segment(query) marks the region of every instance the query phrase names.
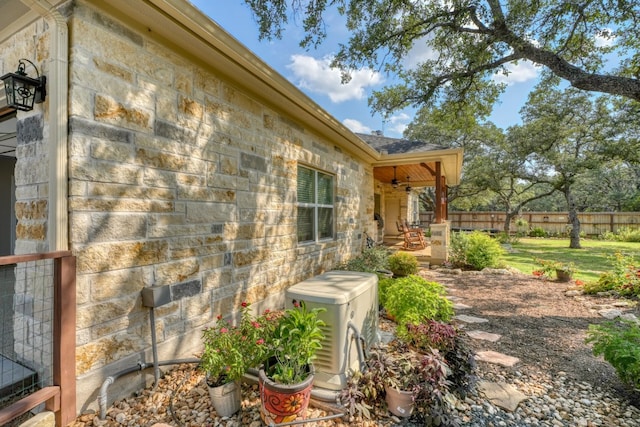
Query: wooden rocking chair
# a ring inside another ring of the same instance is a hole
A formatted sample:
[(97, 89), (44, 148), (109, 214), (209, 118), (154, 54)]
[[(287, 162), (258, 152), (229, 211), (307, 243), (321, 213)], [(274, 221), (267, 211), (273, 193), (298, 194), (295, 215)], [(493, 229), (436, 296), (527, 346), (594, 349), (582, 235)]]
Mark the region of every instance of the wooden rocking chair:
[(418, 229), (410, 229), (404, 222), (402, 228), (403, 232), (404, 242), (403, 247), (405, 250), (424, 249), (426, 248), (426, 242), (422, 230)]

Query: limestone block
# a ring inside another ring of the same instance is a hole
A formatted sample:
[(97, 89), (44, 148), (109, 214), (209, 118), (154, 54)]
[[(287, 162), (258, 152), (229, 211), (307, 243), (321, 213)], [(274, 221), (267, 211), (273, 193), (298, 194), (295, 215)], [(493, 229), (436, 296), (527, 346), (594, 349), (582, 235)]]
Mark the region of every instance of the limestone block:
[(263, 109), (262, 105), (253, 99), (249, 97), (245, 94), (227, 85), (223, 85), (223, 99), (250, 114), (257, 116), (262, 117)]
[(183, 306), (183, 318), (191, 318), (200, 316), (205, 314), (209, 312), (210, 306), (210, 302), (208, 293), (203, 293), (198, 295), (191, 297), (184, 301)]
[(131, 129), (138, 130), (144, 130), (151, 131), (152, 127), (153, 117), (152, 113), (136, 107), (126, 106), (110, 97), (102, 95), (96, 95), (95, 100), (94, 115), (96, 120), (109, 123)]
[(130, 315), (136, 306), (137, 297), (127, 297), (114, 300), (102, 302), (88, 306), (82, 306), (77, 311), (77, 328), (82, 329), (110, 321), (117, 318)]
[[(194, 235), (199, 236), (210, 232), (210, 226), (206, 224), (186, 225), (168, 225), (150, 226), (146, 236), (150, 238), (175, 237), (179, 237), (187, 235)], [(188, 246), (174, 246), (172, 243), (172, 249), (196, 246), (197, 245)], [(197, 246), (202, 245), (202, 240), (199, 238)]]
[(80, 180), (96, 182), (113, 182), (129, 184), (138, 184), (138, 175), (142, 175), (145, 172), (138, 167), (131, 165), (122, 164), (114, 162), (95, 162), (85, 159), (72, 158), (69, 163), (69, 170), (70, 178)]
[(131, 268), (123, 270), (109, 271), (97, 274), (78, 276), (89, 281), (91, 288), (90, 296), (92, 302), (104, 302), (118, 297), (124, 295), (131, 295), (140, 292), (145, 285), (145, 277), (142, 269), (136, 268)]
[(267, 251), (263, 248), (254, 248), (249, 250), (241, 252), (234, 252), (233, 257), (235, 267), (241, 267), (253, 264), (257, 264), (265, 260), (267, 256)]
[(195, 89), (203, 91), (208, 94), (214, 96), (219, 97), (221, 92), (221, 86), (222, 84), (220, 80), (211, 74), (197, 67), (194, 74), (193, 84)]
[(94, 107), (94, 91), (85, 87), (75, 84), (71, 84), (69, 95), (69, 115), (78, 118), (93, 119)]
[(216, 254), (214, 255), (210, 255), (202, 257), (199, 261), (201, 271), (207, 271), (214, 270), (220, 268), (224, 266), (224, 254)]
[(122, 67), (117, 64), (101, 58), (97, 58), (93, 57), (93, 63), (97, 69), (118, 79), (126, 82), (132, 84), (134, 83), (134, 77), (133, 73), (129, 70)]
[(237, 217), (237, 206), (227, 203), (218, 203), (186, 202), (186, 217), (188, 223), (209, 223), (235, 221)]
[(46, 219), (48, 211), (48, 200), (31, 200), (33, 201), (16, 202), (15, 207), (15, 215), (18, 220), (29, 220)]
[(38, 198), (38, 185), (36, 184), (31, 185), (26, 184), (16, 188), (15, 195), (17, 200), (27, 200), (34, 199)]
[(20, 424), (20, 427), (55, 427), (56, 425), (55, 417), (55, 413), (51, 411), (45, 411), (37, 414), (32, 417), (26, 421)]
[(128, 199), (90, 199), (72, 198), (69, 203), (70, 210), (87, 211), (85, 210), (94, 211), (123, 212), (172, 212), (174, 205), (171, 201), (163, 201)]
[(127, 163), (133, 163), (134, 157), (134, 151), (132, 145), (127, 143), (116, 143), (112, 141), (104, 141), (93, 139), (90, 148), (90, 156), (95, 159)]
[(168, 245), (166, 241), (158, 240), (156, 241), (134, 242), (124, 242), (104, 243), (78, 248), (76, 253), (77, 257), (77, 270), (79, 274), (83, 273), (100, 272), (125, 268), (155, 264), (167, 261), (168, 257)]
[(94, 369), (118, 360), (135, 352), (143, 350), (146, 343), (139, 337), (132, 334), (123, 334), (121, 335), (106, 337), (76, 348), (76, 375), (82, 375)]
[(16, 235), (17, 239), (34, 240), (42, 241), (46, 240), (47, 234), (47, 225), (45, 222), (35, 223), (26, 223), (19, 221), (16, 227)]
[(199, 174), (204, 170), (206, 166), (205, 162), (199, 159), (195, 159), (189, 156), (183, 156), (171, 154), (164, 152), (148, 149), (140, 148), (136, 150), (136, 163), (142, 166), (149, 167), (149, 166), (162, 169), (187, 173)]
[(197, 276), (200, 270), (198, 260), (194, 259), (188, 259), (175, 262), (164, 263), (156, 267), (156, 285), (165, 285), (183, 282)]
[(174, 80), (174, 86), (176, 90), (183, 93), (188, 95), (192, 93), (193, 89), (193, 76), (188, 67), (180, 67), (176, 69)]
[(231, 203), (236, 200), (236, 192), (229, 189), (203, 188), (204, 187), (184, 186), (178, 186), (178, 198), (182, 200), (209, 202), (216, 202)]
[(204, 105), (194, 99), (183, 96), (180, 96), (178, 103), (178, 111), (183, 114), (190, 116), (195, 119), (202, 120), (204, 111)]
[(21, 156), (16, 163), (14, 170), (15, 184), (18, 186), (47, 182), (48, 180), (48, 159), (45, 157), (36, 157), (25, 159), (19, 152), (17, 156)]
[(98, 196), (102, 196), (112, 198), (125, 198), (151, 200), (175, 200), (176, 196), (174, 190), (169, 188), (153, 187), (147, 187), (131, 185), (100, 183), (89, 183), (87, 186), (87, 195), (95, 197)]

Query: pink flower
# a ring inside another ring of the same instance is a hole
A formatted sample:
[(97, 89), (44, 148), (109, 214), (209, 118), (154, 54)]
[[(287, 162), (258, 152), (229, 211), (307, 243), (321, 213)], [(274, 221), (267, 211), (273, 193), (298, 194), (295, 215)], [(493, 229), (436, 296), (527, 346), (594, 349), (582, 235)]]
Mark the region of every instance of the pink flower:
[(217, 318), (217, 320), (221, 320), (222, 319), (222, 315), (218, 315)]
[(249, 304), (245, 301), (244, 300), (241, 304), (241, 306), (246, 308), (248, 305)]
[(265, 340), (261, 338), (257, 340), (256, 343), (257, 345), (261, 345), (264, 344)]
[(300, 307), (300, 303), (298, 301), (294, 300), (293, 302), (293, 306), (296, 308), (299, 308)]
[(228, 329), (224, 327), (222, 328), (221, 328), (220, 332), (223, 333), (227, 333), (228, 331)]
[(252, 324), (255, 329), (256, 327), (256, 329), (261, 327), (260, 323), (255, 321), (253, 321)]

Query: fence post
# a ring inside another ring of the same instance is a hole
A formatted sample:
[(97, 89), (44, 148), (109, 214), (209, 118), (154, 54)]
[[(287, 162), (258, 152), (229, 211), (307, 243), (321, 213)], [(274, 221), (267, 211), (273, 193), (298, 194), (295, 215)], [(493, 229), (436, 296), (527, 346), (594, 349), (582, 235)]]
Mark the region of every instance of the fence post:
[(61, 394), (58, 402), (47, 401), (47, 410), (51, 405), (56, 406), (59, 402), (59, 409), (56, 413), (56, 426), (65, 426), (71, 423), (76, 417), (76, 390), (75, 367), (76, 329), (76, 256), (65, 256), (54, 259), (54, 323), (53, 364), (54, 368), (53, 377), (54, 384), (60, 386)]

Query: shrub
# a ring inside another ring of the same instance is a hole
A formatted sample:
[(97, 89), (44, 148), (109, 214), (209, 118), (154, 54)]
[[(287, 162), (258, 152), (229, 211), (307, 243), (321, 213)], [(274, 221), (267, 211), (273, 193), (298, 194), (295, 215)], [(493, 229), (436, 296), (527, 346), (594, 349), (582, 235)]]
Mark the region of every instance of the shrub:
[(548, 235), (546, 231), (541, 227), (537, 226), (539, 227), (535, 227), (529, 231), (529, 237), (547, 237)]
[(386, 304), (387, 292), (390, 286), (395, 283), (396, 279), (390, 278), (381, 278), (378, 282), (378, 300), (380, 305), (384, 307)]
[(454, 266), (476, 270), (481, 270), (487, 267), (491, 267), (495, 268), (501, 266), (501, 260), (504, 250), (498, 241), (491, 238), (488, 234), (477, 231), (470, 233), (452, 233), (451, 238), (450, 252), (449, 260)]
[(640, 229), (635, 229), (627, 227), (623, 227), (619, 229), (614, 233), (608, 231), (604, 233), (602, 237), (606, 240), (616, 241), (623, 242), (640, 242)]
[(442, 351), (453, 349), (455, 340), (457, 333), (453, 325), (433, 320), (428, 320), (419, 324), (407, 323), (405, 339), (408, 343), (421, 351), (429, 351), (433, 348)]
[(380, 271), (389, 269), (389, 257), (390, 253), (388, 249), (380, 246), (366, 249), (358, 256), (338, 266), (337, 269), (342, 270), (365, 272), (376, 273)]
[(601, 325), (590, 325), (587, 334), (586, 343), (593, 343), (593, 353), (597, 356), (602, 355), (607, 362), (613, 366), (621, 381), (637, 389), (640, 389), (640, 326), (634, 322), (625, 320), (620, 322), (606, 322)]
[(394, 317), (398, 327), (398, 335), (403, 335), (408, 323), (419, 324), (430, 319), (448, 321), (453, 315), (453, 305), (445, 296), (446, 292), (443, 286), (435, 282), (430, 282), (416, 275), (411, 275), (403, 278), (395, 279), (385, 292), (385, 302), (383, 306), (390, 315)]
[(416, 256), (410, 253), (398, 251), (393, 254), (394, 255), (389, 256), (388, 261), (389, 269), (397, 276), (407, 276), (418, 272), (418, 262)]
[(622, 295), (629, 296), (640, 296), (640, 268), (633, 256), (623, 254), (619, 252), (610, 257), (613, 265), (613, 270), (601, 274), (597, 282), (585, 284), (584, 293), (595, 293), (605, 291), (614, 290)]

